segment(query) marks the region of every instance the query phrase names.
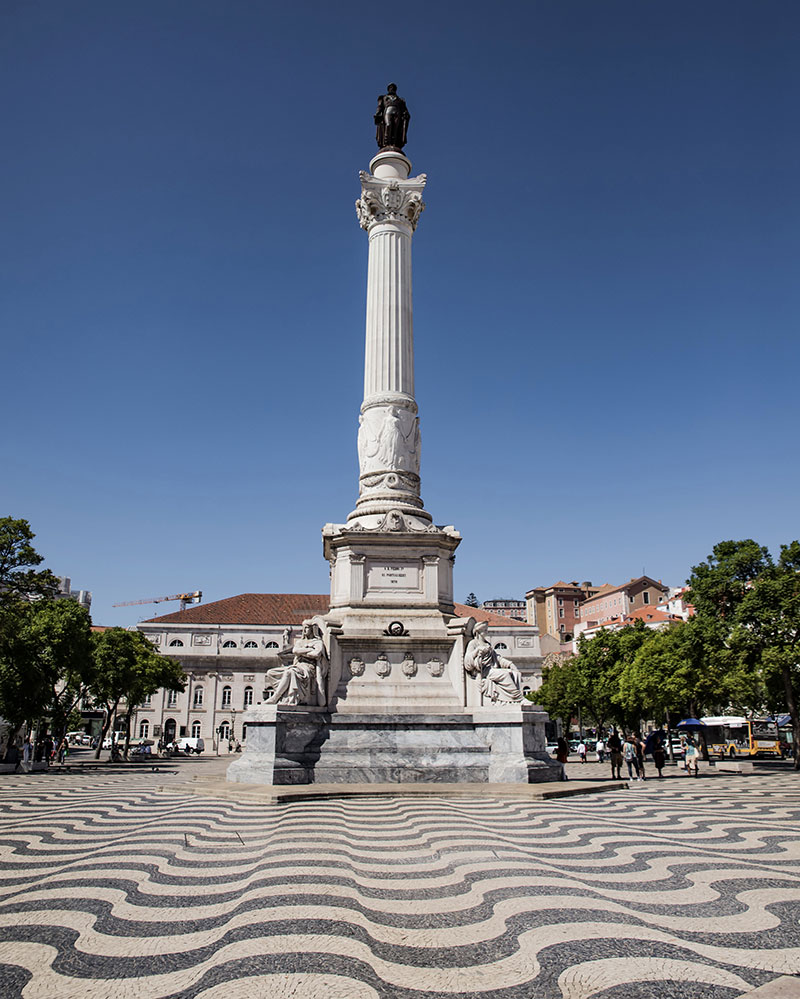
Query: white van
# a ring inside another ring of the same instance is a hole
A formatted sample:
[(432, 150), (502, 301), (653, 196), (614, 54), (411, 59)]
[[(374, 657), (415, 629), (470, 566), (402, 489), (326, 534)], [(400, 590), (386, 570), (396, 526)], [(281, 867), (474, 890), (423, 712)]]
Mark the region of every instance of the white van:
[(205, 748), (204, 740), (202, 738), (182, 737), (176, 740), (180, 751), (189, 755), (192, 753), (199, 754), (203, 752)]

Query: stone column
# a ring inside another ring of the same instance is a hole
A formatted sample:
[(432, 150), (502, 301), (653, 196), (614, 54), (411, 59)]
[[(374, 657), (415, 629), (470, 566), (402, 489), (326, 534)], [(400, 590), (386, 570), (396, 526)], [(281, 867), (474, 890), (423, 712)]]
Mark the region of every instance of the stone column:
[(426, 181), (425, 174), (409, 179), (411, 163), (400, 151), (380, 152), (370, 163), (370, 173), (361, 172), (362, 197), (355, 203), (360, 224), (369, 235), (364, 398), (361, 408), (358, 445), (360, 471), (359, 500), (348, 520), (400, 511), (431, 522), (420, 497), (420, 440), (418, 412), (414, 396), (411, 240), (423, 207), (422, 194)]

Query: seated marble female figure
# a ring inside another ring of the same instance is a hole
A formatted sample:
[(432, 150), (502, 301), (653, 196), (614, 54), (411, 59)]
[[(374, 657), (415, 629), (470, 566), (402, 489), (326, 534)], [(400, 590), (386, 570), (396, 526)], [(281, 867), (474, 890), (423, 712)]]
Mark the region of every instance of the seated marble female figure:
[(498, 655), (486, 636), (488, 626), (487, 622), (479, 622), (474, 625), (473, 636), (466, 649), (464, 660), (464, 668), (472, 677), (480, 677), (480, 689), (485, 698), (492, 702), (522, 702), (521, 675), (512, 662)]
[(267, 670), (267, 685), (273, 688), (273, 692), (266, 703), (292, 705), (309, 704), (326, 705), (327, 656), (319, 627), (310, 620), (303, 621), (302, 634), (291, 648), (292, 661), (287, 664)]

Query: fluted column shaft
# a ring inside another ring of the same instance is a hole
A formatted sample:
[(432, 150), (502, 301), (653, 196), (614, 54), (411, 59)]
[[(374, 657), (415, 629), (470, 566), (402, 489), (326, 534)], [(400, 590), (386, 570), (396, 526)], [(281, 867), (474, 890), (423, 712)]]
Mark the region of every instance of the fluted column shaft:
[(424, 175), (408, 179), (411, 163), (399, 152), (382, 152), (370, 162), (371, 173), (361, 172), (361, 197), (356, 203), (359, 222), (369, 235), (364, 392), (358, 438), (360, 474), (358, 503), (349, 519), (385, 515), (397, 510), (430, 520), (420, 497), (419, 462), (420, 433), (414, 391), (413, 327), (411, 240), (423, 207), (422, 194), (426, 180)]
[(367, 293), (364, 398), (365, 403), (375, 396), (395, 394), (414, 399), (414, 381), (411, 243), (411, 227), (395, 222), (374, 225), (369, 231), (369, 255)]

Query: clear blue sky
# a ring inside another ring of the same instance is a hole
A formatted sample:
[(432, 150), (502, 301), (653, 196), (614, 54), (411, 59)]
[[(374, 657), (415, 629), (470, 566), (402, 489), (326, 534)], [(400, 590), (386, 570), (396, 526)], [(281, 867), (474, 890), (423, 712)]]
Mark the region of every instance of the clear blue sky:
[(423, 437), (423, 496), (437, 523), (453, 523), (464, 535), (456, 566), (456, 598), (510, 596), (560, 578), (620, 582), (643, 571), (677, 584), (719, 539), (753, 537), (772, 547), (798, 536), (800, 140), (798, 133), (800, 5), (793, 0), (703, 0), (389, 4), (267, 3), (254, 0), (5, 0), (0, 7), (0, 83), (5, 105), (0, 180), (0, 325), (3, 341), (1, 512), (30, 519), (48, 566), (94, 593), (95, 622), (129, 624), (157, 608), (112, 609), (113, 602), (201, 588), (207, 601), (246, 591), (324, 592), (329, 584), (319, 528), (347, 517), (357, 493), (356, 428), (361, 397), (367, 240), (354, 218), (359, 176), (375, 150), (372, 117), (377, 95), (395, 80), (412, 113), (407, 154), (428, 179), (427, 206), (414, 241), (416, 368)]

